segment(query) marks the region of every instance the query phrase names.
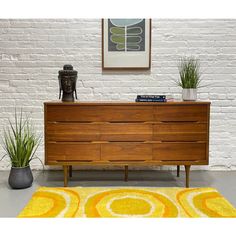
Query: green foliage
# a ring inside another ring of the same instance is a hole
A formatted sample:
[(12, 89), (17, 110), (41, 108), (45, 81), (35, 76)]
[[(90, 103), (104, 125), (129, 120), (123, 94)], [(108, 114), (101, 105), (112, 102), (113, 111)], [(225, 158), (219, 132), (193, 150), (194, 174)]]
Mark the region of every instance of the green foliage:
[(201, 82), (200, 77), (201, 76), (200, 71), (200, 64), (198, 60), (193, 57), (184, 57), (180, 60), (179, 67), (178, 65), (179, 71), (180, 79), (176, 81), (177, 85), (183, 88), (187, 88), (185, 89), (191, 88), (195, 88), (193, 89), (199, 88), (200, 82)]
[(38, 159), (39, 158), (35, 157), (35, 153), (40, 143), (40, 137), (36, 135), (36, 134), (33, 129), (31, 121), (27, 116), (24, 120), (21, 110), (20, 115), (17, 115), (17, 113), (15, 110), (15, 118), (13, 123), (10, 119), (9, 122), (9, 126), (4, 129), (3, 140), (3, 147), (6, 153), (3, 157), (8, 156), (10, 159), (13, 168), (14, 167), (25, 167), (29, 165), (30, 161), (37, 158)]

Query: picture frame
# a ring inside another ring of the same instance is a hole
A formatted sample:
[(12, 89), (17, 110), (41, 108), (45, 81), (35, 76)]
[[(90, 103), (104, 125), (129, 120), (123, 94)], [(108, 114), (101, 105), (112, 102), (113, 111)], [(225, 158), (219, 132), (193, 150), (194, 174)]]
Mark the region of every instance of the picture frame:
[(102, 70), (131, 70), (133, 69), (137, 70), (147, 70), (151, 68), (151, 31), (152, 23), (151, 19), (102, 19)]

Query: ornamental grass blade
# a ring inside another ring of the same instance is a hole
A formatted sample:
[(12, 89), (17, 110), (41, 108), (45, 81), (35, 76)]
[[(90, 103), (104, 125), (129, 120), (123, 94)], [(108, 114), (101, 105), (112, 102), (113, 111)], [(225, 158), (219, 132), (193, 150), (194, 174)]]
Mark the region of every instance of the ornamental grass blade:
[(10, 159), (13, 167), (23, 167), (28, 166), (30, 162), (34, 156), (37, 149), (38, 148), (40, 139), (39, 138), (34, 131), (32, 126), (29, 117), (23, 118), (22, 108), (19, 117), (18, 116), (15, 108), (15, 114), (14, 118), (15, 124), (9, 119), (8, 118), (9, 124), (9, 128), (8, 126), (5, 130), (4, 128), (3, 142), (3, 146), (6, 153), (4, 156), (5, 158), (6, 154)]

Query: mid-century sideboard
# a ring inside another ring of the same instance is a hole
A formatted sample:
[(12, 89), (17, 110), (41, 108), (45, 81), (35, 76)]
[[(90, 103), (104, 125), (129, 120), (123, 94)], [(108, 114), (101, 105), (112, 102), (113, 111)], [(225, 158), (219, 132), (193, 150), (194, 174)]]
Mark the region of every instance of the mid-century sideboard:
[(64, 186), (68, 185), (68, 175), (71, 174), (71, 169), (73, 165), (115, 165), (124, 166), (125, 170), (125, 178), (127, 181), (128, 171), (128, 166), (135, 165), (147, 166), (150, 165), (176, 165), (179, 173), (179, 166), (184, 164), (186, 176), (186, 187), (189, 187), (189, 174), (191, 165), (208, 165), (209, 143), (209, 130), (210, 102), (171, 102), (159, 103), (147, 102), (143, 103), (127, 102), (47, 102), (44, 104), (45, 118), (45, 165), (61, 165), (64, 169)]

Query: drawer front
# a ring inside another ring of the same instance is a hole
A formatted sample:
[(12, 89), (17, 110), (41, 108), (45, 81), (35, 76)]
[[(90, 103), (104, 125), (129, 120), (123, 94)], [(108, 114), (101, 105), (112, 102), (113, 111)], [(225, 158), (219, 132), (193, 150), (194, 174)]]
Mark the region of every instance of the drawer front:
[(87, 105), (89, 106), (69, 105), (62, 105), (58, 106), (54, 105), (48, 105), (47, 108), (47, 121), (77, 121), (81, 122), (102, 121), (111, 121), (115, 122), (130, 121), (149, 121), (153, 120), (153, 113), (152, 106), (133, 106), (129, 105), (125, 106), (116, 105), (112, 106), (111, 105), (105, 106), (103, 105), (99, 106)]
[(105, 124), (101, 125), (101, 140), (106, 141), (143, 141), (152, 140), (152, 125), (148, 124), (141, 124), (121, 123), (111, 123), (109, 124)]
[(106, 121), (117, 122), (123, 122), (127, 121), (129, 122), (133, 121), (133, 122), (151, 121), (153, 118), (153, 110), (152, 106), (134, 106), (128, 105), (130, 106), (102, 106), (101, 109), (102, 114), (101, 115), (102, 119)]
[(47, 126), (47, 140), (50, 141), (94, 141), (99, 140), (100, 135), (99, 132), (99, 126), (95, 124), (89, 124), (83, 123), (85, 124), (75, 123), (48, 123)]
[(99, 107), (95, 106), (91, 106), (63, 105), (58, 106), (56, 105), (48, 105), (47, 108), (47, 121), (57, 121), (74, 122), (79, 121), (77, 122), (82, 122), (99, 121), (100, 119)]
[(185, 160), (205, 160), (206, 158), (206, 144), (204, 143), (187, 143), (181, 142), (183, 143), (167, 143), (153, 144), (153, 159), (156, 160), (160, 160), (164, 161), (166, 160), (170, 161)]
[(100, 145), (98, 144), (92, 144), (72, 143), (48, 143), (47, 148), (47, 154), (48, 161), (88, 161), (99, 160), (100, 158)]
[(151, 160), (152, 158), (152, 146), (151, 144), (137, 143), (130, 143), (126, 142), (128, 143), (112, 143), (102, 144), (101, 147), (101, 159), (103, 160), (118, 161), (124, 161), (147, 160)]
[(154, 119), (158, 121), (198, 121), (207, 122), (207, 111), (208, 105), (204, 105), (200, 104), (202, 105), (172, 105), (160, 106), (156, 106), (154, 109)]
[(180, 122), (173, 123), (171, 122), (167, 122), (165, 123), (161, 123), (153, 126), (153, 140), (160, 141), (206, 141), (207, 139), (207, 124), (205, 123), (194, 123), (186, 122), (188, 123)]

